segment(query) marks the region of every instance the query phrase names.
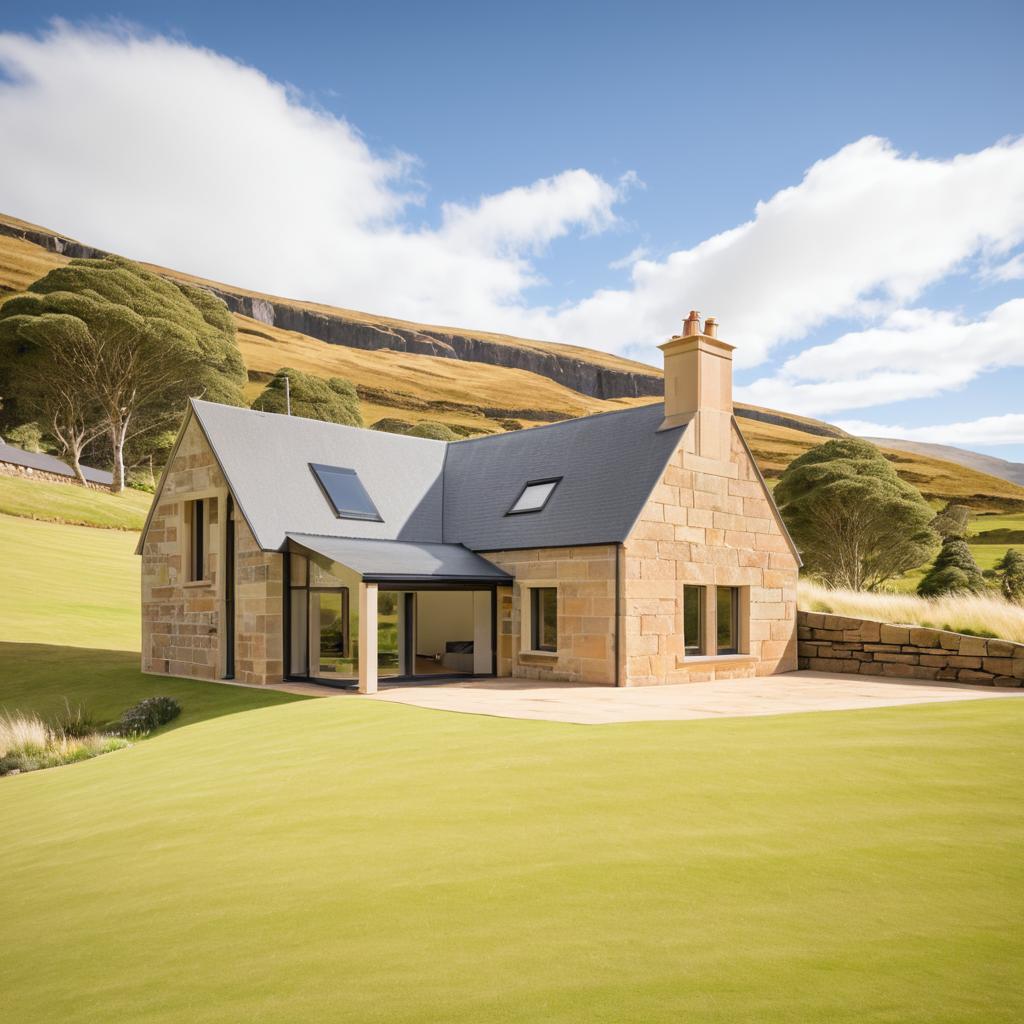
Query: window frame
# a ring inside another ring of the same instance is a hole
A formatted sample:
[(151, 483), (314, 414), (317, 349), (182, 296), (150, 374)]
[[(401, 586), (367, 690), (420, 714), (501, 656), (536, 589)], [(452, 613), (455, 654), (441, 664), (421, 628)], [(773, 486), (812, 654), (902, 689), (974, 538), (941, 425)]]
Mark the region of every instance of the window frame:
[[(683, 631), (684, 657), (689, 658), (706, 656), (707, 648), (707, 586), (699, 584), (683, 584)], [(687, 591), (696, 591), (698, 598), (698, 635), (696, 644), (690, 643), (685, 631), (686, 611), (685, 603)]]
[[(531, 650), (546, 653), (558, 653), (558, 588), (554, 586), (538, 586), (529, 588), (530, 594), (530, 634)], [(543, 599), (544, 594), (550, 594), (554, 604), (555, 619), (554, 624), (554, 644), (544, 644), (543, 625)]]
[[(740, 654), (740, 588), (733, 586), (725, 586), (715, 585), (715, 648), (716, 656), (727, 656)], [(719, 594), (723, 591), (729, 592), (729, 616), (731, 627), (732, 646), (722, 647), (720, 643), (720, 607)]]
[[(361, 479), (358, 471), (349, 467), (335, 466), (316, 463), (307, 463), (310, 471), (336, 518), (362, 521), (379, 522), (385, 522), (372, 497)], [(339, 509), (337, 503), (331, 494), (321, 476), (321, 472), (347, 474), (352, 476), (363, 493), (373, 512), (363, 512)]]
[(188, 525), (189, 533), (188, 568), (188, 582), (195, 583), (208, 582), (207, 559), (209, 520), (207, 502), (207, 498), (196, 498), (189, 501)]
[[(505, 516), (531, 514), (539, 513), (544, 510), (556, 491), (559, 484), (564, 477), (560, 476), (529, 480), (523, 486)], [(520, 509), (516, 508), (529, 488), (544, 484), (554, 484), (539, 507)]]

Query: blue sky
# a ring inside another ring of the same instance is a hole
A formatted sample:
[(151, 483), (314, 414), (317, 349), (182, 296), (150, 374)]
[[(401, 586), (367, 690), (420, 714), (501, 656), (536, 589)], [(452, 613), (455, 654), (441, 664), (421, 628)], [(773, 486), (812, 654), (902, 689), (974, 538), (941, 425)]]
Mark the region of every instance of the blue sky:
[[(718, 314), (740, 360), (738, 380), (749, 400), (850, 424), (899, 427), (903, 433), (1024, 460), (1024, 303), (1024, 258), (1024, 150), (1013, 144), (1024, 132), (1024, 8), (1019, 3), (755, 4), (341, 4), (185, 4), (68, 4), (3, 10), (0, 23), (0, 126), (14, 156), (0, 173), (0, 206), (11, 213), (131, 254), (252, 287), (404, 316), (594, 345), (647, 361), (691, 305)], [(85, 155), (75, 176), (60, 154), (79, 131)], [(162, 182), (168, 139), (190, 157)], [(850, 182), (867, 194), (848, 202)], [(740, 237), (707, 242), (736, 228)]]

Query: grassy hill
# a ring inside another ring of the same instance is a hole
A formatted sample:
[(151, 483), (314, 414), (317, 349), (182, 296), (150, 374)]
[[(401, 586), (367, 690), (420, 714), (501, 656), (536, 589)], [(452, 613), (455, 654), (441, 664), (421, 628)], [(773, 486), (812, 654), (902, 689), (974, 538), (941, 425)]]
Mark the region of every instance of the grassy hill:
[[(252, 400), (273, 372), (286, 365), (320, 375), (340, 375), (354, 381), (359, 391), (364, 419), (369, 426), (381, 418), (442, 421), (462, 431), (493, 432), (507, 429), (509, 419), (530, 426), (656, 400), (662, 374), (653, 367), (590, 349), (478, 331), (418, 324), (378, 315), (281, 298), (197, 278), (177, 270), (151, 268), (169, 277), (209, 286), (228, 300), (235, 312), (239, 345), (251, 379), (247, 393)], [(1024, 486), (923, 452), (882, 448), (903, 478), (915, 484), (935, 505), (954, 499), (982, 512), (1024, 512)], [(98, 254), (87, 246), (46, 229), (0, 215), (0, 298), (18, 291), (71, 256)], [(736, 413), (764, 474), (771, 481), (796, 456), (842, 431), (822, 421), (739, 404)], [(334, 344), (288, 325), (293, 322), (339, 342)], [(607, 398), (601, 393), (617, 389), (628, 392)]]

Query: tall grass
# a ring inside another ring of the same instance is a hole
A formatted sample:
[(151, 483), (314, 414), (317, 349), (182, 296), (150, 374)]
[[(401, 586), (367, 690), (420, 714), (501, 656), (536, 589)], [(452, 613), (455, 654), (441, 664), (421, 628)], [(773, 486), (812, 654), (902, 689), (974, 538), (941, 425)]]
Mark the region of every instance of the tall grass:
[(1013, 604), (997, 596), (961, 594), (924, 599), (913, 594), (856, 592), (848, 590), (834, 590), (808, 580), (800, 580), (798, 592), (798, 603), (801, 610), (833, 613), (889, 623), (918, 625), (997, 637), (1024, 644), (1024, 606)]
[(126, 740), (97, 732), (78, 734), (74, 726), (85, 722), (85, 715), (77, 715), (70, 730), (64, 732), (60, 726), (51, 727), (36, 715), (15, 712), (0, 714), (0, 775), (57, 766), (87, 759), (128, 745)]

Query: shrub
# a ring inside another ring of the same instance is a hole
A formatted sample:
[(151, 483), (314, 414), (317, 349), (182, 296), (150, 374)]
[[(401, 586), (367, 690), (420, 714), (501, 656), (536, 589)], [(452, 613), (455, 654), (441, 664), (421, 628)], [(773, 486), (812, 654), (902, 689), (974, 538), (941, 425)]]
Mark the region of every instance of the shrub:
[(1024, 604), (1024, 553), (1012, 548), (995, 564), (996, 574), (999, 580), (1001, 592), (1007, 600), (1020, 604)]
[(407, 432), (407, 436), (419, 437), (448, 442), (458, 440), (458, 435), (444, 424), (428, 421), (422, 421), (414, 426)]
[(18, 446), (28, 453), (39, 453), (44, 450), (42, 445), (43, 435), (37, 423), (27, 422), (15, 427), (7, 433), (7, 440), (10, 444)]
[(985, 580), (966, 542), (959, 536), (948, 536), (943, 542), (941, 549), (933, 565), (919, 583), (917, 590), (918, 594), (924, 597), (932, 597), (945, 594), (964, 593), (980, 593), (986, 589)]
[(265, 389), (251, 404), (254, 409), (281, 414), (287, 412), (290, 403), (291, 415), (358, 427), (363, 426), (358, 396), (354, 385), (346, 379), (334, 377), (325, 378), (284, 367), (278, 370)]
[(505, 430), (510, 431), (523, 429), (522, 424), (519, 420), (512, 418), (500, 418), (495, 421)]
[(407, 434), (414, 426), (413, 422), (395, 418), (383, 418), (372, 424), (372, 429), (383, 432), (399, 434)]
[(125, 710), (117, 724), (116, 731), (121, 735), (143, 735), (172, 720), (180, 714), (181, 708), (177, 701), (168, 696), (158, 696), (145, 699)]

